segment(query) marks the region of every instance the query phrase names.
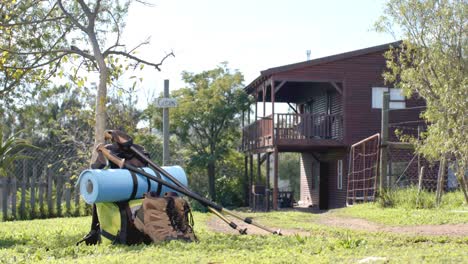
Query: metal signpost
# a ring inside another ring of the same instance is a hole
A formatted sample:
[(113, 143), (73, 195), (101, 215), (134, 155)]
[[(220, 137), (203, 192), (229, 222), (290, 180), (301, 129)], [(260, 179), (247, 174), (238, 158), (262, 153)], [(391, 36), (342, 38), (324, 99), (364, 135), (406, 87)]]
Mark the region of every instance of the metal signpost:
[(161, 108), (163, 108), (163, 165), (169, 165), (169, 112), (169, 108), (178, 106), (177, 105), (177, 101), (173, 98), (169, 98), (169, 80), (164, 80), (164, 97), (162, 98), (158, 98), (156, 101), (156, 107)]

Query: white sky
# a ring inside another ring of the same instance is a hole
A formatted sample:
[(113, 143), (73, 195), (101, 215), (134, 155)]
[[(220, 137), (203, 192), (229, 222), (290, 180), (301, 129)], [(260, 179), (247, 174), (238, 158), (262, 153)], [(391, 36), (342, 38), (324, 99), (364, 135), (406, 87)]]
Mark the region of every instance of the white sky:
[(176, 57), (168, 59), (164, 64), (161, 72), (146, 67), (141, 75), (144, 79), (139, 91), (140, 107), (146, 104), (145, 94), (155, 91), (157, 96), (163, 90), (163, 79), (170, 79), (170, 90), (185, 86), (180, 77), (182, 71), (196, 72), (212, 69), (221, 62), (227, 61), (231, 69), (237, 69), (244, 74), (246, 85), (259, 76), (261, 70), (306, 60), (306, 50), (311, 50), (311, 59), (395, 41), (392, 36), (374, 32), (371, 27), (382, 13), (384, 0), (291, 0), (287, 1), (273, 0), (239, 0), (233, 1), (217, 0), (153, 0), (155, 7), (149, 7), (134, 3), (129, 13), (123, 40), (130, 47), (151, 36), (151, 44), (141, 48), (139, 56), (157, 63), (167, 53), (174, 51)]

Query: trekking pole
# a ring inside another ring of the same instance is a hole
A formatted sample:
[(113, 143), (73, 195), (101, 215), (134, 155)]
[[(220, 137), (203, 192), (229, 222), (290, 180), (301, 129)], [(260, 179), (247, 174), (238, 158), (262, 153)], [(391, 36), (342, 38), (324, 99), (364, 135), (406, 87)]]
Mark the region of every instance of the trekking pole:
[[(105, 139), (111, 140), (116, 143), (120, 146), (124, 148), (128, 148), (136, 154), (140, 158), (147, 162), (151, 167), (159, 172), (168, 178), (179, 187), (183, 188), (192, 193), (192, 191), (182, 184), (174, 177), (169, 173), (159, 166), (149, 158), (145, 155), (137, 148), (133, 145), (133, 141), (131, 137), (119, 131), (107, 130), (105, 133)], [(221, 213), (225, 213), (234, 217), (248, 224), (253, 225), (270, 233), (275, 234), (281, 235), (281, 230), (279, 229), (274, 231), (268, 228), (253, 221), (252, 218), (245, 218), (233, 212), (221, 207), (221, 210), (218, 209)], [(236, 224), (234, 222), (227, 223), (232, 227)], [(243, 232), (239, 231), (241, 234)]]
[[(147, 162), (154, 169), (161, 173), (168, 178), (173, 182), (180, 187), (187, 189), (189, 192), (190, 190), (183, 185), (174, 177), (169, 173), (162, 168), (160, 167), (142, 153), (137, 148), (132, 145), (130, 148), (135, 154)], [(273, 234), (276, 234), (281, 235), (281, 231), (280, 229), (276, 230), (272, 230), (269, 228), (259, 224), (255, 222), (250, 218), (249, 217), (245, 218), (227, 209), (223, 208), (222, 207), (221, 213), (225, 213), (234, 217), (248, 224), (250, 224)], [(228, 223), (231, 227), (231, 223)]]
[(247, 229), (238, 229), (238, 225), (231, 221), (219, 213), (218, 210), (220, 211), (224, 208), (197, 194), (190, 191), (189, 189), (180, 187), (172, 183), (170, 183), (160, 178), (154, 176), (150, 174), (139, 168), (125, 162), (125, 159), (121, 159), (112, 154), (109, 150), (105, 148), (103, 144), (99, 144), (96, 150), (102, 152), (107, 159), (115, 164), (120, 168), (125, 168), (129, 170), (144, 176), (159, 183), (196, 200), (207, 207), (211, 211), (225, 222), (231, 227), (236, 230), (241, 234), (247, 234)]
[(240, 234), (247, 234), (247, 228), (241, 229), (237, 229), (238, 225), (228, 219), (215, 209), (209, 206), (207, 206), (207, 209), (211, 212), (217, 216), (231, 227), (236, 230), (238, 230)]
[(253, 221), (253, 219), (249, 217), (245, 217), (245, 218), (227, 209), (223, 208), (222, 212), (223, 212), (236, 218), (248, 224), (249, 224), (253, 225), (257, 227), (273, 234), (279, 235), (282, 236), (281, 229), (276, 230), (272, 230), (269, 228)]

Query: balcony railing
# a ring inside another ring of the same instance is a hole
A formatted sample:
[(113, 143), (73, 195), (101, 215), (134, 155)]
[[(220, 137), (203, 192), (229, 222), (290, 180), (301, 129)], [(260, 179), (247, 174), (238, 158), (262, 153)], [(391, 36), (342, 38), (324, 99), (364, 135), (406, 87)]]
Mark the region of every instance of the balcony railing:
[(253, 123), (243, 128), (243, 150), (249, 150), (273, 146), (277, 140), (292, 140), (299, 144), (301, 140), (323, 139), (338, 140), (342, 140), (343, 136), (342, 114), (278, 114), (268, 116)]

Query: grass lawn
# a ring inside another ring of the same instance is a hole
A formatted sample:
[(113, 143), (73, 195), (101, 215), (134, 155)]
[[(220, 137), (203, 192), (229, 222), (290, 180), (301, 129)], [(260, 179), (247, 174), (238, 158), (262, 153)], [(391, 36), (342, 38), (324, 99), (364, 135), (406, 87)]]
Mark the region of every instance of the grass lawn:
[(403, 226), (408, 225), (428, 225), (451, 224), (459, 224), (468, 223), (468, 208), (456, 210), (454, 209), (441, 209), (437, 210), (431, 209), (416, 209), (394, 208), (381, 208), (375, 204), (370, 203), (368, 204), (341, 209), (334, 212), (337, 216), (362, 218), (371, 221), (382, 224)]
[[(212, 215), (198, 212), (194, 212), (196, 234), (200, 238), (200, 243), (186, 243), (174, 241), (157, 245), (121, 246), (75, 246), (75, 242), (89, 231), (91, 217), (53, 219), (26, 221), (6, 222), (0, 223), (0, 263), (149, 263), (153, 262), (178, 263), (341, 263), (355, 263), (367, 257), (381, 257), (380, 262), (399, 263), (403, 262), (450, 263), (468, 263), (468, 237), (419, 236), (401, 235), (385, 233), (372, 233), (333, 228), (317, 224), (318, 214), (292, 212), (252, 213), (242, 213), (253, 217), (264, 224), (292, 229), (299, 229), (310, 234), (310, 236), (285, 236), (231, 235), (211, 232), (205, 224)], [(344, 214), (350, 213), (343, 209)]]
[[(448, 193), (443, 196), (441, 205), (435, 210), (435, 196), (433, 192), (422, 192), (419, 201), (417, 197), (417, 190), (413, 188), (400, 190), (395, 192), (392, 199), (394, 204), (391, 208), (383, 208), (377, 203), (367, 203), (340, 209), (333, 212), (336, 216), (362, 218), (374, 222), (389, 225), (396, 225), (400, 226), (411, 225), (429, 225), (452, 224), (468, 224), (468, 207), (464, 202), (464, 197), (461, 191)], [(415, 209), (417, 202), (421, 208)]]

